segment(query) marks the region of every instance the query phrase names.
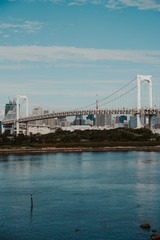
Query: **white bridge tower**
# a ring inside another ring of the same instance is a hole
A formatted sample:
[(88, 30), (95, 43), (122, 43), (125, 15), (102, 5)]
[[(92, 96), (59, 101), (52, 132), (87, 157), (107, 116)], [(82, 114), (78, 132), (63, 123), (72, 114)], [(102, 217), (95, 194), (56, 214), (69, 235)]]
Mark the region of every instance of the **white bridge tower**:
[(24, 99), (26, 104), (26, 117), (28, 117), (28, 97), (26, 96), (17, 95), (16, 100), (16, 121), (17, 119), (16, 126), (16, 132), (18, 136), (19, 132), (19, 122), (18, 121), (20, 117), (20, 99)]
[[(152, 77), (150, 74), (149, 76), (137, 75), (137, 108), (138, 112), (137, 117), (137, 128), (141, 128), (141, 118), (140, 114), (141, 104), (141, 82), (144, 81), (142, 82), (146, 81), (148, 83), (149, 91), (149, 108), (152, 108)], [(151, 126), (152, 116), (149, 116), (149, 123), (151, 129)]]

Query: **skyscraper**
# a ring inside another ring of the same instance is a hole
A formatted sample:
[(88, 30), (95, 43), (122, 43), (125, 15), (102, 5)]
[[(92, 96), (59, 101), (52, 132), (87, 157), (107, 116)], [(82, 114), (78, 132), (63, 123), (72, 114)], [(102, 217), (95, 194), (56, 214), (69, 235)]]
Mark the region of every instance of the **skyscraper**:
[(129, 128), (136, 128), (137, 126), (137, 116), (130, 116), (129, 124)]
[(122, 123), (122, 125), (124, 121), (127, 121), (127, 116), (121, 115), (119, 118), (119, 123)]
[(105, 114), (97, 114), (96, 117), (96, 125), (97, 127), (102, 126), (102, 127), (105, 126)]
[(111, 127), (111, 116), (113, 115), (109, 114), (97, 114), (96, 117), (96, 123), (97, 127), (102, 126), (102, 127), (105, 126)]
[[(32, 115), (35, 116), (43, 114), (42, 113), (42, 107), (37, 107), (32, 110)], [(43, 125), (43, 120), (39, 120), (35, 121), (32, 121), (32, 124), (35, 125)]]
[(14, 100), (13, 103), (10, 99), (9, 104), (8, 102), (5, 106), (5, 116), (6, 116), (8, 112), (13, 110), (14, 107), (16, 107), (16, 103)]
[(73, 120), (73, 125), (85, 125), (85, 119), (84, 121), (83, 116), (79, 115), (78, 114), (75, 118), (74, 122)]
[(5, 116), (8, 116), (5, 118), (9, 118), (7, 119), (12, 118), (16, 118), (16, 102), (13, 100), (12, 102), (10, 99), (9, 104), (8, 102), (5, 106)]

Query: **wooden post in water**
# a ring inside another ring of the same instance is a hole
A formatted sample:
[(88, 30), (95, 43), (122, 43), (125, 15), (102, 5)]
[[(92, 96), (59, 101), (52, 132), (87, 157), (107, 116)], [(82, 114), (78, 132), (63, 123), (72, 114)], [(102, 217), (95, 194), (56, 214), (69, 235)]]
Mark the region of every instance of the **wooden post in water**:
[(32, 193), (30, 197), (31, 197), (31, 211), (33, 207), (33, 202)]

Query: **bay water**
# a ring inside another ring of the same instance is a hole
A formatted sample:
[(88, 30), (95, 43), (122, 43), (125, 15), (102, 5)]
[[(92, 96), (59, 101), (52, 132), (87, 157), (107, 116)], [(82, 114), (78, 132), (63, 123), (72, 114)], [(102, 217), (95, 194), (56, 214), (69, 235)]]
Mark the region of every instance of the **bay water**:
[[(92, 240), (96, 239), (119, 240), (145, 240), (150, 239), (151, 230), (143, 230), (138, 226), (144, 222), (150, 222), (152, 229), (156, 229), (160, 234), (160, 153), (152, 152), (134, 152), (78, 153), (36, 154), (17, 155), (13, 154), (0, 156), (0, 240), (27, 240), (31, 239), (38, 240)], [(31, 208), (31, 193), (33, 197), (33, 208)]]

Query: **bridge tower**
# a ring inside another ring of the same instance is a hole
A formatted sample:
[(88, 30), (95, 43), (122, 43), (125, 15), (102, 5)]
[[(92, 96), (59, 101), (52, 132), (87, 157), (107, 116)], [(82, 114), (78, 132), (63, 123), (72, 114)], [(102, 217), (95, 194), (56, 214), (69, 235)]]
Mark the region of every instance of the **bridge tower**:
[[(18, 121), (20, 117), (20, 99), (24, 99), (26, 104), (26, 117), (28, 117), (28, 97), (26, 96), (17, 95), (16, 100), (16, 121), (17, 119), (16, 126), (16, 133), (18, 136), (19, 132), (19, 122)], [(27, 127), (28, 129), (28, 126)]]
[[(140, 114), (141, 104), (141, 82), (147, 81), (146, 82), (148, 83), (149, 95), (149, 108), (152, 108), (152, 77), (150, 74), (149, 76), (137, 75), (137, 108), (138, 112), (137, 117), (137, 128), (141, 128), (141, 118)], [(149, 126), (151, 130), (152, 127), (152, 116), (149, 116)]]

